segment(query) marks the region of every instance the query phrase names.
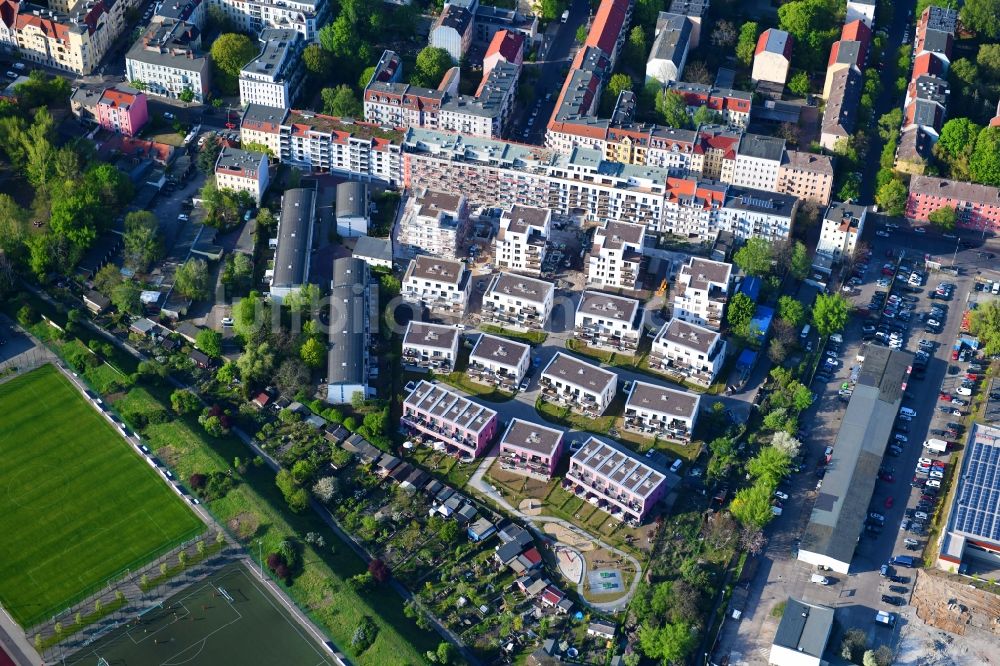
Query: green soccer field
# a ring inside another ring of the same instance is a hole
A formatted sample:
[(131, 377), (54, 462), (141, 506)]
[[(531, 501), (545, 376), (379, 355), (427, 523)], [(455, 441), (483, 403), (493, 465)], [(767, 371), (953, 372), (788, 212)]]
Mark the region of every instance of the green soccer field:
[(134, 569), (204, 530), (204, 525), (119, 434), (53, 366), (47, 366), (0, 385), (0, 515), (4, 516), (0, 547), (0, 603), (23, 627), (31, 626), (68, 607), (129, 568)]

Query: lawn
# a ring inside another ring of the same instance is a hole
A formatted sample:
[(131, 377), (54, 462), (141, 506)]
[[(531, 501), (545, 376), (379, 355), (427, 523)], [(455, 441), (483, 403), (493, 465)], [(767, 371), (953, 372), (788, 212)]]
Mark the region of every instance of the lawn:
[(482, 332), (512, 339), (533, 345), (544, 343), (548, 335), (545, 331), (532, 330), (522, 331), (509, 329), (493, 325), (483, 325), (479, 327)]
[(0, 386), (0, 464), (5, 482), (0, 501), (0, 512), (6, 517), (0, 571), (0, 600), (6, 610), (26, 628), (66, 608), (128, 569), (138, 567), (176, 545), (201, 533), (205, 526), (148, 466), (53, 366), (45, 366)]

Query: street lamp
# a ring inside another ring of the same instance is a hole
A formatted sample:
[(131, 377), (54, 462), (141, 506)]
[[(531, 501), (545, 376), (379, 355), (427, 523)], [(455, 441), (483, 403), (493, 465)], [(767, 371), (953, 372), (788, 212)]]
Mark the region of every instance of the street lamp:
[(257, 541), (259, 548), (259, 558), (260, 574), (260, 578), (263, 583), (264, 579), (263, 568), (262, 545), (262, 539), (259, 538)]

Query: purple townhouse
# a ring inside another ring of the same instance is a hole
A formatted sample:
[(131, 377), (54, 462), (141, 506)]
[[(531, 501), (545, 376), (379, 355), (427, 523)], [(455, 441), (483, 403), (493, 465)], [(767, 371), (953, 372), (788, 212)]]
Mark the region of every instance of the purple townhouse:
[(564, 450), (564, 433), (559, 430), (515, 418), (512, 419), (500, 441), (500, 456), (501, 466), (504, 470), (548, 481), (554, 475), (556, 466)]
[(476, 403), (440, 385), (422, 379), (404, 401), (401, 425), (444, 444), (448, 453), (461, 457), (477, 457), (483, 454), (494, 437), (498, 428), (497, 412)]

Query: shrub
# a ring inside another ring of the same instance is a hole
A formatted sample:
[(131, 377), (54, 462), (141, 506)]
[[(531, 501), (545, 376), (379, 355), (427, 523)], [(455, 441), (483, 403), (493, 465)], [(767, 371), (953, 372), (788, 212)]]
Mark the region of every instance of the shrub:
[(365, 615), (359, 623), (354, 632), (351, 639), (351, 646), (356, 649), (359, 654), (372, 645), (374, 641), (378, 631), (377, 627), (370, 617)]
[(198, 491), (203, 490), (205, 487), (207, 482), (207, 478), (204, 474), (200, 473), (193, 473), (189, 478), (189, 484), (193, 490)]
[(376, 581), (380, 583), (384, 583), (388, 581), (391, 576), (391, 572), (385, 563), (380, 559), (374, 559), (369, 563), (368, 570)]

